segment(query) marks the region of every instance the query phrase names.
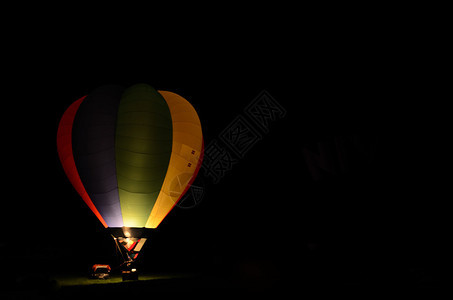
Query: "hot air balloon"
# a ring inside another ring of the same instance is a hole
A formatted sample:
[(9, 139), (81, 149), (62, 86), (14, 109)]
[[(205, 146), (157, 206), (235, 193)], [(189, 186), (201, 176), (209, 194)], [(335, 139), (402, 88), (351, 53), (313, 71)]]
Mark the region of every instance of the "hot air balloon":
[(115, 85), (102, 86), (71, 104), (61, 118), (57, 134), (57, 151), (65, 173), (77, 192), (103, 225), (111, 233), (118, 245), (126, 249), (127, 257), (126, 262), (133, 262), (149, 236), (149, 232), (157, 227), (187, 191), (197, 175), (202, 162), (204, 145), (200, 121), (196, 111), (189, 102), (177, 94), (166, 91), (158, 91), (146, 84), (137, 84), (126, 89)]

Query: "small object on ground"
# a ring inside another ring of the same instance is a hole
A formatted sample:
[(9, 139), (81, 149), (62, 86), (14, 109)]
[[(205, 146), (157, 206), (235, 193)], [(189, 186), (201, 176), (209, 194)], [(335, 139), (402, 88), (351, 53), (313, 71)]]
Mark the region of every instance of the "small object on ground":
[(90, 278), (95, 279), (108, 279), (110, 278), (110, 274), (111, 268), (109, 265), (101, 264), (94, 264), (92, 268), (92, 273), (90, 274)]

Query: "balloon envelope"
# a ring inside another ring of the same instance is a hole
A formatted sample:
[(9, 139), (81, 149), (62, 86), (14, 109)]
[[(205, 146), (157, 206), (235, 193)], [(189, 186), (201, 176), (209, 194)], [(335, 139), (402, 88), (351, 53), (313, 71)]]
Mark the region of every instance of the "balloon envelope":
[(146, 84), (138, 84), (126, 89), (116, 86), (103, 86), (73, 103), (65, 112), (60, 122), (57, 135), (57, 147), (59, 156), (66, 174), (76, 190), (105, 227), (136, 227), (156, 228), (189, 188), (200, 168), (203, 156), (203, 140), (200, 120), (195, 110), (189, 102), (182, 97), (172, 92), (158, 91)]

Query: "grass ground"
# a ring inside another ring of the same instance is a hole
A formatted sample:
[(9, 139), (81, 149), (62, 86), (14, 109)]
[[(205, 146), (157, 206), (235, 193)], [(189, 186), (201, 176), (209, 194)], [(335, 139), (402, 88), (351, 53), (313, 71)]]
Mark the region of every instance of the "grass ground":
[[(108, 279), (91, 279), (86, 276), (68, 275), (59, 275), (55, 276), (55, 280), (59, 283), (59, 286), (64, 287), (76, 286), (99, 285), (103, 285), (123, 283), (121, 274), (114, 274)], [(194, 276), (190, 274), (140, 274), (139, 281), (165, 280), (178, 279), (190, 278)]]
[(82, 275), (72, 275), (68, 274), (51, 276), (35, 275), (28, 275), (24, 277), (16, 279), (16, 282), (7, 287), (0, 289), (0, 299), (39, 299), (43, 297), (45, 299), (49, 297), (59, 299), (82, 299), (88, 297), (89, 300), (94, 296), (142, 295), (147, 293), (164, 292), (186, 291), (203, 288), (210, 286), (208, 282), (196, 274), (174, 273), (176, 274), (140, 274), (139, 280), (131, 281), (123, 281), (120, 274), (113, 274), (110, 279), (90, 279), (86, 276)]
[(140, 274), (139, 280), (131, 281), (123, 281), (120, 274), (113, 274), (110, 279), (105, 280), (95, 279), (89, 279), (85, 274), (33, 275), (29, 275), (16, 278), (0, 289), (0, 299), (45, 299), (49, 298), (58, 299), (100, 299), (110, 296), (148, 296), (151, 298), (160, 293), (177, 292), (202, 292), (207, 291), (213, 295), (221, 295), (225, 292), (241, 293), (245, 291), (262, 292), (276, 292), (290, 295), (295, 292), (326, 290), (370, 290), (392, 288), (412, 289), (423, 288), (433, 288), (440, 287), (443, 282), (428, 278), (408, 281), (396, 280), (389, 275), (378, 280), (364, 281), (351, 281), (324, 277), (318, 278), (311, 276), (305, 277), (294, 274), (281, 277), (276, 274), (269, 274), (263, 276), (253, 273), (234, 276), (220, 275), (222, 273), (213, 274), (206, 272), (202, 275), (194, 273), (150, 273)]

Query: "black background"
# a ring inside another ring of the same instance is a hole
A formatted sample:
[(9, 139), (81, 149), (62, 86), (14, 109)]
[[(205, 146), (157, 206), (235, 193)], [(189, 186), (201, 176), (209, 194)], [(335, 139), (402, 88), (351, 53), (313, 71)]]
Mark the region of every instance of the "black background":
[[(451, 263), (447, 257), (447, 166), (445, 145), (444, 112), (435, 101), (438, 81), (433, 78), (429, 63), (420, 59), (420, 52), (412, 50), (417, 43), (396, 31), (381, 32), (376, 28), (322, 26), (277, 27), (255, 24), (245, 30), (232, 30), (227, 26), (208, 30), (203, 26), (188, 29), (181, 26), (168, 35), (140, 24), (143, 30), (122, 29), (121, 24), (66, 28), (49, 35), (35, 34), (10, 48), (12, 58), (9, 62), (4, 118), (10, 117), (15, 120), (5, 125), (6, 164), (10, 166), (3, 201), (7, 204), (3, 215), (5, 239), (1, 241), (3, 255), (9, 262), (35, 272), (86, 272), (93, 263), (103, 262), (116, 263), (114, 243), (72, 187), (61, 168), (56, 150), (56, 132), (61, 115), (71, 103), (103, 84), (118, 84), (127, 87), (136, 83), (147, 83), (158, 89), (176, 92), (190, 101), (200, 115), (206, 144), (215, 139), (261, 91), (265, 90), (288, 111), (285, 117), (270, 124), (269, 131), (216, 185), (200, 171), (206, 193), (201, 204), (191, 209), (174, 209), (146, 245), (141, 258), (142, 267), (148, 271), (177, 271), (198, 272), (242, 283), (276, 281), (280, 284), (333, 285), (359, 284), (437, 286), (443, 283), (445, 271)], [(366, 141), (375, 141), (373, 159), (363, 163), (359, 160), (349, 172), (324, 176), (320, 181), (312, 178), (303, 155), (303, 146), (316, 151), (316, 144), (347, 136), (357, 136)]]

